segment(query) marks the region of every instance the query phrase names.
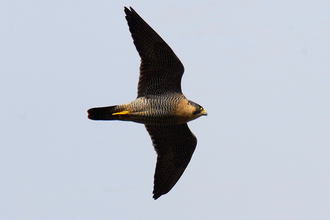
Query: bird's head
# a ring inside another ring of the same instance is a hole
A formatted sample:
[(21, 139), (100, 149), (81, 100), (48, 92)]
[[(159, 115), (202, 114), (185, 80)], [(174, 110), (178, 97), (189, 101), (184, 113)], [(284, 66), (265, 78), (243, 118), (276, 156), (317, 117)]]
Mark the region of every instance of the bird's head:
[(176, 115), (177, 115), (179, 119), (179, 123), (185, 123), (192, 120), (196, 119), (201, 116), (205, 115), (206, 116), (207, 114), (203, 107), (194, 102), (184, 99), (178, 103), (178, 107), (176, 111)]
[(189, 105), (190, 104), (194, 107), (194, 111), (191, 113), (195, 116), (199, 116), (198, 117), (205, 115), (203, 116), (207, 116), (207, 113), (204, 108), (200, 105), (191, 101), (189, 101)]

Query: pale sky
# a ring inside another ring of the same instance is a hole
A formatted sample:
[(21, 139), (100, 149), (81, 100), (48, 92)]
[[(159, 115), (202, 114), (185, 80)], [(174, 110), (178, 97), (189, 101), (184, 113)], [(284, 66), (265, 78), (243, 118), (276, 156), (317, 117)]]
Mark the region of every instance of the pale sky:
[[(3, 1), (0, 8), (0, 101), (1, 105), (0, 114), (0, 219), (51, 219), (71, 220), (76, 219), (174, 219), (279, 220), (330, 219), (330, 5), (330, 1), (162, 1), (92, 1)], [(187, 98), (201, 104), (209, 114), (188, 124), (198, 140), (197, 148), (183, 176), (169, 193), (154, 201), (152, 197), (153, 179), (156, 157), (150, 138), (143, 125), (130, 122), (88, 120), (86, 110), (92, 107), (122, 104), (136, 99), (140, 59), (133, 44), (124, 15), (123, 6), (132, 6), (163, 38), (172, 48), (185, 66), (182, 87)]]

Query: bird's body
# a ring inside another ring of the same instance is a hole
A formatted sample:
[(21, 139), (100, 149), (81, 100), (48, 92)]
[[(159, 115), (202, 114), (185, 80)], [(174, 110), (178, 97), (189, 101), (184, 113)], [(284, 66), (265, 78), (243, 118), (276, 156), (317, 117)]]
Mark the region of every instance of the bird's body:
[(141, 97), (129, 103), (115, 106), (96, 108), (89, 110), (89, 118), (96, 120), (116, 120), (131, 121), (148, 125), (177, 125), (182, 124), (197, 118), (200, 115), (192, 113), (196, 111), (195, 105), (198, 105), (186, 99), (184, 95), (180, 94), (170, 94), (168, 95), (161, 95), (145, 98), (147, 97)]
[(95, 120), (114, 120), (131, 121), (144, 124), (152, 140), (158, 156), (155, 174), (153, 197), (156, 199), (165, 194), (172, 188), (181, 176), (189, 162), (196, 146), (197, 140), (188, 127), (187, 122), (195, 119), (203, 115), (207, 115), (203, 107), (189, 100), (182, 94), (181, 87), (181, 80), (184, 69), (182, 64), (172, 50), (154, 30), (131, 8), (129, 9), (125, 7), (126, 18), (136, 47), (141, 57), (140, 76), (138, 87), (138, 95), (136, 99), (130, 103), (107, 107), (93, 108), (88, 110), (88, 118)]

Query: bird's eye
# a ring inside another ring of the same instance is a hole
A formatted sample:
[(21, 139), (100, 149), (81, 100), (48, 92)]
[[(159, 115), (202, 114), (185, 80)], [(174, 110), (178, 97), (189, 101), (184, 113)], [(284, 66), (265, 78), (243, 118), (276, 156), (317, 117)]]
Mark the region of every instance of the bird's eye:
[(200, 110), (203, 110), (203, 107), (200, 107)]

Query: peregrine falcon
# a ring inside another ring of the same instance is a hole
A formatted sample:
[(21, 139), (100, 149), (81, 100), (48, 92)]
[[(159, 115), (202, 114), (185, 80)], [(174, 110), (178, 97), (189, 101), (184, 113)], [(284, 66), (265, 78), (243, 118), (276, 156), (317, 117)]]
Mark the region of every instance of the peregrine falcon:
[(136, 48), (141, 58), (139, 82), (136, 100), (126, 104), (104, 107), (92, 108), (88, 110), (88, 118), (94, 120), (114, 120), (131, 121), (144, 124), (152, 140), (153, 145), (157, 154), (157, 162), (154, 177), (153, 199), (157, 199), (161, 196), (169, 192), (182, 175), (190, 160), (197, 144), (197, 140), (195, 136), (188, 127), (187, 122), (207, 114), (203, 107), (187, 99), (183, 94), (181, 90), (181, 80), (184, 70), (183, 65), (173, 51), (167, 44), (136, 12), (133, 8), (124, 7), (127, 22)]

